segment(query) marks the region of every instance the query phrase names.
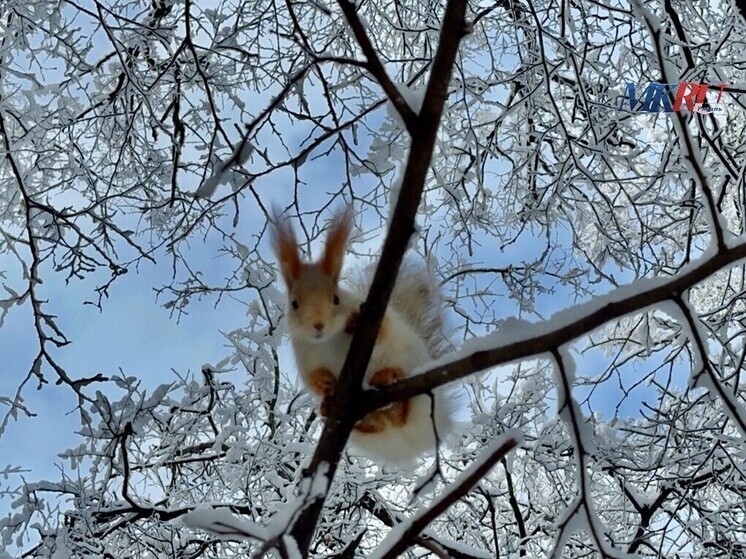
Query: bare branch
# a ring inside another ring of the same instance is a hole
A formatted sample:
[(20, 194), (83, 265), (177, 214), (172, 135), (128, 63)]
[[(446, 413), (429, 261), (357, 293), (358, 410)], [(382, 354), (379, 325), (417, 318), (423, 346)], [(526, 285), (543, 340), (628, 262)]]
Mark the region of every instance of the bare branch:
[(398, 557), (410, 547), (417, 536), (436, 518), (471, 490), (492, 468), (498, 461), (502, 459), (521, 442), (522, 438), (519, 433), (508, 433), (492, 443), (492, 447), (484, 452), (451, 486), (444, 494), (440, 496), (427, 508), (406, 521), (403, 525), (396, 528), (380, 545), (376, 550), (375, 556), (381, 559), (392, 559)]
[(365, 26), (358, 15), (356, 6), (349, 0), (336, 0), (343, 12), (367, 61), (366, 67), (376, 79), (398, 112), (411, 136), (413, 136), (420, 125), (417, 115), (407, 103), (395, 85), (391, 80), (379, 58), (376, 50), (373, 46)]
[[(363, 375), (373, 349), (374, 344), (399, 267), (413, 231), (414, 218), (418, 209), (429, 165), (459, 43), (464, 35), (466, 25), (464, 18), (466, 3), (462, 0), (450, 0), (445, 8), (439, 45), (416, 130), (412, 137), (412, 143), (403, 178), (403, 183), (368, 296), (362, 307), (350, 348), (339, 378), (331, 414), (327, 420), (316, 450), (305, 475), (308, 480), (314, 479), (321, 465), (328, 465), (325, 474), (328, 484), (332, 480), (343, 449), (355, 422), (355, 406), (350, 404), (358, 401)], [(324, 496), (314, 496), (306, 503), (291, 531), (303, 554), (307, 551), (324, 502)]]
[(527, 327), (521, 340), (495, 344), (492, 348), (477, 351), (442, 365), (436, 365), (429, 370), (380, 389), (364, 391), (363, 395), (367, 405), (359, 412), (363, 414), (392, 402), (407, 399), (476, 372), (507, 363), (540, 355), (567, 344), (617, 318), (637, 312), (667, 300), (695, 286), (717, 272), (746, 259), (746, 243), (727, 248), (700, 262), (692, 263), (679, 275), (666, 280), (656, 279), (640, 280), (634, 285), (617, 289), (608, 295), (576, 307), (572, 313), (563, 313), (550, 323), (550, 328), (541, 323)]

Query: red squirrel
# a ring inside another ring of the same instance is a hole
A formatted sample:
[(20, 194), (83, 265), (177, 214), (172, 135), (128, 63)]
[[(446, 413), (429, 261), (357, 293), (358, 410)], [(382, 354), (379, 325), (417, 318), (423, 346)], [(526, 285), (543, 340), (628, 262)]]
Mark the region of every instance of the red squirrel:
[[(339, 281), (353, 220), (353, 213), (349, 209), (335, 217), (329, 228), (323, 253), (317, 262), (303, 262), (293, 230), (286, 220), (275, 218), (273, 229), (274, 246), (286, 285), (289, 304), (286, 311), (290, 337), (300, 375), (308, 389), (321, 400), (320, 414), (325, 415), (351, 342), (354, 324), (366, 291), (343, 289)], [(432, 360), (444, 343), (440, 310), (440, 297), (425, 266), (419, 266), (405, 259), (380, 329), (364, 379), (364, 385), (375, 388), (387, 385), (411, 376), (412, 371)], [(421, 395), (372, 412), (357, 422), (351, 436), (351, 444), (371, 458), (394, 464), (411, 464), (418, 457), (436, 448), (436, 436), (441, 439), (452, 427), (452, 406), (443, 390), (436, 390), (433, 396)]]

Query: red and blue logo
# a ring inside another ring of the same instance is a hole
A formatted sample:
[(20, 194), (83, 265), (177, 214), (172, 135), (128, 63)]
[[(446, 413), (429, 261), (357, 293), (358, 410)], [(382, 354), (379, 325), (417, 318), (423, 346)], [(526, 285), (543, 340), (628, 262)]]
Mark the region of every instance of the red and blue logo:
[[(684, 110), (701, 113), (710, 113), (722, 111), (720, 104), (726, 84), (715, 86), (709, 84), (689, 82), (671, 83), (651, 82), (644, 91), (642, 97), (638, 98), (636, 87), (634, 83), (627, 83), (619, 105), (618, 110), (637, 112), (655, 113), (660, 112), (678, 112)], [(714, 99), (716, 93), (718, 98)]]

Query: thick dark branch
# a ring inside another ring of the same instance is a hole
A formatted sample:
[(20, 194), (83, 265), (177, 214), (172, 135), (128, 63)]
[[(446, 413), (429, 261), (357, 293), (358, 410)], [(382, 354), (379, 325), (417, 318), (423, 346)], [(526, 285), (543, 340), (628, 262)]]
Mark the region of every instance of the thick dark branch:
[(121, 448), (123, 470), (122, 491), (122, 495), (125, 501), (131, 505), (135, 509), (141, 508), (140, 505), (133, 500), (129, 493), (129, 488), (131, 475), (127, 443), (128, 445), (128, 439), (133, 433), (132, 425), (129, 421), (125, 426), (120, 440)]
[(573, 443), (576, 460), (578, 495), (577, 500), (568, 508), (568, 512), (563, 515), (564, 520), (558, 524), (559, 531), (555, 536), (555, 544), (550, 557), (561, 557), (563, 553), (564, 532), (571, 529), (571, 519), (582, 510), (587, 521), (585, 529), (603, 558), (613, 558), (616, 554), (612, 543), (610, 548), (606, 541), (603, 526), (598, 517), (590, 491), (591, 481), (589, 477), (588, 464), (590, 453), (589, 447), (593, 444), (587, 437), (593, 437), (584, 431), (583, 426), (586, 421), (579, 406), (572, 395), (574, 372), (570, 372), (565, 361), (571, 358), (556, 348), (551, 352), (555, 362), (555, 374), (557, 382), (558, 400), (565, 403), (558, 410), (569, 432)]
[[(363, 305), (347, 358), (340, 374), (332, 409), (305, 477), (308, 489), (316, 485), (311, 482), (315, 475), (323, 475), (329, 484), (333, 478), (339, 459), (357, 417), (356, 412), (362, 390), (362, 379), (373, 349), (378, 331), (404, 254), (408, 246), (433, 152), (437, 133), (459, 44), (466, 30), (465, 18), (466, 0), (449, 0), (445, 11), (438, 50), (435, 56), (422, 109), (412, 136), (412, 145), (403, 178), (401, 191), (367, 300)], [(326, 495), (310, 495), (291, 530), (302, 554), (306, 554), (325, 500)]]
[[(715, 240), (718, 250), (725, 248), (725, 241), (723, 229), (719, 220), (718, 211), (714, 195), (708, 180), (708, 175), (704, 167), (704, 161), (699, 147), (690, 133), (687, 121), (690, 117), (679, 111), (674, 111), (672, 119), (682, 145), (683, 157), (690, 167), (692, 178), (698, 186), (704, 199), (706, 211), (709, 218), (710, 232)], [(671, 83), (679, 80), (679, 76), (670, 75), (670, 64), (668, 60), (668, 54), (662, 40), (662, 33), (659, 27), (660, 23), (654, 15), (637, 0), (633, 2), (638, 16), (644, 21), (650, 33), (653, 42), (661, 73), (663, 83)]]
[(382, 559), (393, 559), (400, 556), (415, 540), (419, 533), (424, 529), (441, 514), (470, 491), (490, 470), (497, 462), (506, 456), (508, 452), (518, 445), (519, 441), (516, 436), (508, 435), (494, 448), (489, 451), (488, 455), (482, 458), (474, 465), (443, 495), (438, 498), (432, 505), (412, 519), (408, 527), (397, 535), (396, 541), (388, 546), (386, 540), (381, 544), (386, 550), (378, 556)]
[(525, 520), (516, 496), (516, 492), (514, 487), (511, 470), (508, 466), (508, 461), (504, 459), (501, 461), (504, 468), (506, 481), (508, 490), (509, 503), (515, 519), (518, 531), (519, 539), (519, 557), (526, 557), (526, 541), (527, 533)]
[(348, 0), (338, 0), (339, 5), (344, 14), (367, 61), (366, 67), (375, 78), (397, 110), (410, 134), (414, 134), (419, 125), (417, 115), (408, 104), (388, 75), (371, 42), (364, 25), (357, 13), (355, 5)]
[(665, 282), (658, 278), (639, 280), (635, 285), (622, 287), (601, 298), (575, 308), (572, 314), (566, 312), (551, 330), (543, 323), (538, 323), (526, 329), (525, 334), (520, 340), (498, 345), (492, 349), (478, 351), (443, 365), (438, 365), (423, 373), (382, 388), (363, 391), (364, 402), (360, 406), (360, 413), (364, 414), (395, 401), (401, 401), (482, 370), (520, 360), (538, 356), (570, 342), (622, 316), (638, 312), (672, 298), (677, 293), (682, 293), (703, 281), (713, 274), (746, 258), (746, 243), (726, 248), (711, 257), (683, 268), (681, 273)]
[(208, 179), (202, 183), (195, 194), (196, 198), (205, 198), (211, 195), (219, 183), (223, 181), (226, 174), (230, 169), (243, 163), (253, 151), (253, 146), (249, 143), (249, 139), (259, 124), (283, 102), (288, 94), (305, 76), (316, 63), (314, 62), (292, 75), (280, 91), (264, 109), (251, 122), (246, 124), (240, 140), (229, 158), (220, 165), (218, 170)]
[[(717, 376), (709, 362), (707, 347), (707, 340), (700, 334), (690, 308), (685, 304), (681, 296), (676, 296), (675, 300), (680, 309), (690, 333), (701, 363), (701, 370), (692, 371), (692, 385), (706, 387), (713, 396), (717, 396), (725, 411), (741, 432), (742, 436), (746, 437), (746, 417), (744, 417), (743, 408), (739, 404), (735, 396), (731, 395)], [(705, 375), (708, 379), (704, 383), (701, 375)]]
[[(454, 547), (429, 533), (425, 533), (416, 537), (412, 542), (437, 554), (439, 552), (452, 559), (476, 559), (476, 555), (468, 553), (464, 547)], [(389, 528), (399, 525), (405, 520), (401, 515), (391, 512), (372, 495), (367, 491), (358, 502), (361, 507), (368, 511)]]

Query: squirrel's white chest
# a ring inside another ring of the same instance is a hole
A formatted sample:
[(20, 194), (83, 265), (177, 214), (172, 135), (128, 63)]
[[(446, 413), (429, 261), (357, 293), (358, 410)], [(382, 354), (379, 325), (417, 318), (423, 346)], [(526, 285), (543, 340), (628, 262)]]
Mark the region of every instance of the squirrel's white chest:
[(343, 332), (340, 333), (321, 343), (313, 343), (291, 336), (292, 343), (298, 367), (301, 374), (306, 377), (318, 368), (325, 368), (331, 371), (335, 377), (339, 376), (350, 345), (351, 337)]
[[(424, 341), (407, 327), (396, 313), (387, 312), (388, 331), (379, 338), (373, 351), (365, 377), (366, 381), (377, 370), (390, 367), (401, 368), (407, 377), (413, 369), (429, 361), (430, 357)], [(345, 332), (341, 332), (321, 343), (313, 343), (299, 337), (290, 336), (299, 370), (305, 381), (319, 368), (327, 368), (336, 378), (340, 374), (353, 337)]]

